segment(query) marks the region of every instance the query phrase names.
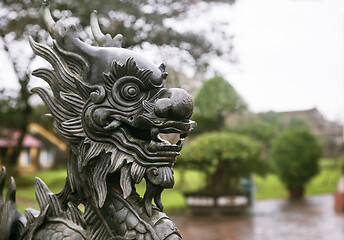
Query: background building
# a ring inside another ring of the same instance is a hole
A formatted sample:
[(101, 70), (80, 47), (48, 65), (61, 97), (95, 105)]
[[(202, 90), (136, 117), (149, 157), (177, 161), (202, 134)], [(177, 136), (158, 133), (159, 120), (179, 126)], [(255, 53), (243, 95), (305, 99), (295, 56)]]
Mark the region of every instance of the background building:
[[(23, 145), (18, 162), (18, 171), (21, 173), (32, 173), (39, 169), (48, 169), (58, 165), (62, 165), (66, 163), (67, 157), (67, 143), (59, 138), (36, 123), (30, 123), (28, 127), (28, 133), (24, 137), (22, 145)], [(4, 162), (9, 155), (14, 149), (17, 143), (20, 134), (19, 130), (0, 129), (0, 166)]]

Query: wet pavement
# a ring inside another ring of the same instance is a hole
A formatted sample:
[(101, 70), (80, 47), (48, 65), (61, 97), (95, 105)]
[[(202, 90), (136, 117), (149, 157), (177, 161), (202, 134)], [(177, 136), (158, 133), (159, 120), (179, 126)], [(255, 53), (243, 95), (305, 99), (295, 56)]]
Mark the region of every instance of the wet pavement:
[(319, 195), (308, 197), (303, 202), (295, 203), (291, 203), (284, 199), (277, 199), (256, 201), (251, 211), (243, 216), (233, 216), (229, 217), (221, 216), (213, 216), (209, 217), (201, 216), (179, 215), (170, 215), (172, 219), (177, 225), (182, 235), (184, 240), (246, 240), (344, 240), (344, 213), (335, 213), (333, 209), (333, 195)]

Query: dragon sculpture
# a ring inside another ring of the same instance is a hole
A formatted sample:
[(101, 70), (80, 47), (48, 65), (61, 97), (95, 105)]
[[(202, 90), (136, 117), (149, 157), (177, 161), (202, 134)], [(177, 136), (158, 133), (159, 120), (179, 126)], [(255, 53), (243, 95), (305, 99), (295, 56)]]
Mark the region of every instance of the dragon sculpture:
[[(91, 46), (83, 42), (77, 37), (78, 33), (74, 25), (67, 26), (60, 20), (56, 22), (52, 19), (47, 0), (43, 4), (43, 18), (49, 32), (53, 39), (53, 48), (45, 46), (30, 39), (30, 43), (34, 53), (51, 63), (52, 69), (36, 69), (32, 75), (42, 78), (51, 86), (51, 92), (41, 88), (31, 90), (40, 96), (48, 107), (54, 122), (54, 127), (70, 145), (66, 182), (62, 191), (56, 195), (51, 192), (41, 179), (36, 178), (36, 197), (41, 211), (26, 209), (24, 217), (16, 207), (15, 200), (15, 184), (12, 177), (5, 202), (2, 198), (5, 178), (5, 168), (0, 172), (0, 223), (1, 239), (146, 239), (163, 240), (182, 239), (175, 225), (162, 211), (161, 193), (166, 188), (172, 188), (174, 184), (173, 166), (182, 147), (183, 140), (196, 124), (190, 118), (193, 111), (192, 97), (185, 91), (178, 88), (165, 89), (164, 85), (167, 75), (164, 64), (158, 66), (133, 51), (121, 48), (122, 35), (118, 34), (113, 38), (108, 34), (104, 35), (99, 28), (96, 12), (91, 13), (91, 27), (93, 35), (99, 46)], [(180, 139), (175, 145), (159, 137), (159, 133), (180, 133)], [(139, 183), (145, 178), (146, 187), (143, 199), (136, 191), (135, 184)], [(78, 208), (79, 204), (84, 204), (84, 212)]]

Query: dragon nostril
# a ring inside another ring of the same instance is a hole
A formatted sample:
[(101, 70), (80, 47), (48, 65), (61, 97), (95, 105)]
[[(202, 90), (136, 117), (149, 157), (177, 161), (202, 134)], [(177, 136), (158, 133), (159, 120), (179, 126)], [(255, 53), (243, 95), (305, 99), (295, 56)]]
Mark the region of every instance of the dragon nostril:
[(168, 117), (170, 109), (171, 109), (172, 104), (172, 100), (169, 98), (161, 98), (163, 99), (159, 99), (155, 104), (154, 108), (154, 112), (156, 116), (164, 118)]
[(177, 88), (173, 88), (168, 91), (171, 93), (172, 106), (171, 107), (171, 115), (172, 113), (174, 119), (181, 120), (189, 118), (192, 114), (193, 110), (193, 102), (191, 97), (185, 90)]
[(184, 90), (177, 88), (170, 88), (167, 93), (167, 97), (157, 100), (154, 107), (154, 112), (156, 116), (164, 118), (169, 118), (175, 120), (182, 120), (186, 119), (190, 117), (193, 111), (193, 102), (191, 96)]

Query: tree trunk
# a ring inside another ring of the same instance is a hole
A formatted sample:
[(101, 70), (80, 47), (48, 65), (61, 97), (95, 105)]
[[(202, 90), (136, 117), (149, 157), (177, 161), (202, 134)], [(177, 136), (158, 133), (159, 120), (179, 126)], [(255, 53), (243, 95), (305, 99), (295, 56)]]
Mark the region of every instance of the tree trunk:
[(300, 200), (304, 198), (304, 187), (302, 186), (303, 187), (295, 188), (290, 188), (288, 189), (289, 193), (289, 198), (292, 200)]
[(210, 183), (208, 187), (209, 192), (216, 194), (226, 194), (236, 192), (240, 191), (239, 190), (239, 179), (237, 175), (235, 175), (231, 172), (229, 172), (229, 169), (231, 169), (230, 163), (228, 162), (220, 161), (215, 171), (211, 176), (210, 181)]
[(17, 167), (21, 151), (22, 151), (23, 147), (23, 141), (27, 131), (26, 126), (25, 129), (21, 128), (20, 131), (20, 135), (11, 155), (8, 157), (8, 161), (6, 163), (6, 167), (8, 174), (8, 176), (12, 176), (14, 177), (18, 175), (18, 169)]
[(32, 109), (30, 105), (29, 106), (29, 101), (30, 93), (29, 93), (27, 88), (28, 82), (28, 78), (25, 80), (20, 80), (21, 89), (20, 92), (22, 104), (22, 113), (21, 126), (19, 126), (20, 135), (16, 143), (16, 145), (13, 152), (12, 153), (9, 157), (7, 165), (8, 173), (12, 175), (9, 176), (14, 176), (18, 175), (18, 171), (17, 167), (19, 159), (20, 154), (23, 148), (23, 141), (27, 132), (27, 128), (29, 123), (29, 119), (31, 115), (32, 111)]
[[(31, 95), (28, 89), (28, 85), (30, 78), (31, 72), (30, 74), (29, 65), (23, 74), (21, 74), (19, 69), (23, 66), (19, 66), (17, 62), (12, 58), (6, 41), (4, 41), (4, 47), (8, 54), (11, 60), (12, 60), (13, 68), (17, 74), (20, 86), (20, 98), (19, 96), (21, 115), (21, 121), (20, 126), (18, 126), (19, 132), (20, 130), (20, 135), (16, 143), (16, 145), (13, 151), (10, 155), (6, 161), (7, 172), (12, 176), (17, 176), (18, 172), (17, 166), (20, 154), (23, 148), (23, 141), (27, 132), (27, 128), (30, 121), (31, 116), (32, 112), (32, 108), (29, 103), (29, 99)], [(29, 62), (31, 62), (35, 55), (32, 55)]]

